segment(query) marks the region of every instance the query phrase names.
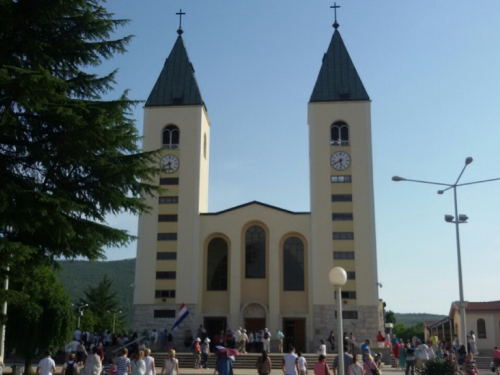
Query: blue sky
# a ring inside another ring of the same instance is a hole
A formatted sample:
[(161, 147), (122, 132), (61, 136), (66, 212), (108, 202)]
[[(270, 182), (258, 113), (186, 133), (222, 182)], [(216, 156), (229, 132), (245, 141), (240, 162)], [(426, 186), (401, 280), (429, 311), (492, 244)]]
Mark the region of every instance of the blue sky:
[[(444, 222), (444, 214), (453, 214), (453, 194), (438, 195), (434, 186), (390, 181), (393, 174), (415, 179), (454, 183), (468, 155), (475, 159), (463, 175), (463, 182), (500, 177), (500, 95), (500, 4), (497, 0), (465, 1), (346, 0), (337, 2), (341, 7), (338, 11), (339, 30), (372, 102), (372, 127), (379, 280), (383, 285), (379, 294), (395, 312), (427, 312), (447, 314), (452, 300), (458, 299), (457, 257), (454, 227)], [(333, 3), (321, 0), (237, 0), (147, 0), (109, 0), (106, 7), (118, 17), (130, 19), (132, 23), (118, 31), (117, 36), (135, 34), (127, 53), (104, 63), (98, 70), (103, 73), (119, 68), (115, 96), (129, 88), (131, 99), (146, 100), (175, 41), (179, 8), (187, 13), (183, 19), (184, 39), (211, 122), (211, 138), (209, 210), (216, 211), (254, 200), (296, 211), (309, 211), (309, 186), (307, 124), (307, 104), (333, 31)], [(461, 236), (465, 299), (475, 301), (498, 300), (499, 256), (500, 181), (464, 187), (459, 190), (459, 212), (469, 215), (470, 223), (461, 226)], [(137, 218), (124, 215), (109, 218), (109, 224), (137, 233)], [(135, 257), (134, 243), (127, 248), (107, 250), (109, 260)], [(142, 132), (142, 105), (133, 113)]]

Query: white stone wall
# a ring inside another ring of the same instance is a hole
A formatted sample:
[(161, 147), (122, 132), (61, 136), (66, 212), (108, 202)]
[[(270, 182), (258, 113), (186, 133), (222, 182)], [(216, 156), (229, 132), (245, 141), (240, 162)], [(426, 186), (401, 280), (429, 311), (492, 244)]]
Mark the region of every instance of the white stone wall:
[[(379, 320), (379, 312), (377, 306), (343, 306), (344, 311), (358, 311), (358, 319), (343, 319), (343, 330), (348, 333), (353, 332), (357, 343), (360, 344), (368, 338), (374, 342), (382, 324)], [(313, 305), (314, 315), (314, 340), (309, 346), (309, 350), (315, 352), (321, 339), (327, 340), (332, 329), (334, 332), (337, 343), (339, 338), (337, 327), (337, 321), (335, 317), (335, 313), (336, 309), (334, 305)]]

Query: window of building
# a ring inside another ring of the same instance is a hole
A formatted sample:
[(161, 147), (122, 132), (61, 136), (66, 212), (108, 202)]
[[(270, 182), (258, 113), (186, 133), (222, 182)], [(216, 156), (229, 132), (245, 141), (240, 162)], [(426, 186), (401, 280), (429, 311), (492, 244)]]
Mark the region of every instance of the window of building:
[(356, 292), (354, 291), (341, 291), (341, 295), (342, 299), (356, 299)]
[(349, 146), (349, 129), (348, 125), (343, 122), (335, 122), (331, 127), (331, 140), (330, 142), (331, 146)]
[(352, 182), (351, 175), (343, 175), (341, 176), (331, 176), (331, 182), (334, 183), (348, 183)]
[(178, 197), (176, 196), (170, 196), (172, 197), (166, 196), (160, 196), (159, 199), (159, 204), (177, 204), (178, 202)]
[(332, 213), (332, 220), (353, 220), (353, 214), (351, 213)]
[(155, 290), (155, 298), (175, 298), (175, 290)]
[(203, 151), (204, 158), (206, 159), (207, 143), (206, 132), (204, 135)]
[(257, 225), (255, 225), (248, 228), (245, 235), (245, 278), (266, 278), (266, 235), (264, 229)]
[(218, 237), (211, 240), (208, 245), (207, 262), (207, 290), (212, 291), (227, 291), (228, 271), (228, 243), (222, 238)]
[(354, 252), (345, 252), (335, 251), (333, 254), (333, 259), (338, 259), (336, 260), (345, 259), (355, 259), (355, 257)]
[(283, 246), (283, 277), (284, 275), (283, 283), (285, 291), (301, 291), (305, 290), (304, 251), (304, 246), (302, 241), (296, 237), (290, 237), (285, 242)]
[(156, 279), (176, 279), (176, 272), (174, 271), (166, 271), (168, 272), (162, 271), (164, 272), (156, 272)]
[(478, 338), (487, 338), (486, 333), (486, 327), (485, 320), (483, 319), (478, 319), (477, 322), (477, 328)]
[(179, 178), (160, 178), (160, 185), (179, 185)]
[(176, 311), (174, 310), (154, 310), (154, 318), (175, 318), (176, 314)]
[(177, 222), (178, 220), (178, 215), (170, 215), (160, 214), (162, 215), (158, 215), (158, 221), (161, 222)]
[(354, 239), (354, 235), (353, 232), (333, 232), (333, 239), (336, 240), (350, 240)]
[[(347, 311), (343, 310), (342, 313), (343, 320), (344, 319), (358, 319), (358, 312), (356, 311)], [(337, 312), (335, 309), (335, 320), (337, 317)]]
[(349, 280), (355, 280), (355, 272), (351, 271), (346, 271), (348, 281)]
[(157, 260), (176, 260), (177, 258), (177, 253), (175, 252), (158, 252), (157, 255)]
[(332, 194), (331, 198), (332, 202), (352, 202), (352, 194)]
[(179, 129), (177, 126), (173, 125), (168, 125), (168, 126), (164, 128), (162, 136), (162, 141), (163, 148), (170, 149), (179, 149), (180, 133)]
[(157, 238), (158, 241), (173, 241), (177, 240), (177, 233), (158, 233)]

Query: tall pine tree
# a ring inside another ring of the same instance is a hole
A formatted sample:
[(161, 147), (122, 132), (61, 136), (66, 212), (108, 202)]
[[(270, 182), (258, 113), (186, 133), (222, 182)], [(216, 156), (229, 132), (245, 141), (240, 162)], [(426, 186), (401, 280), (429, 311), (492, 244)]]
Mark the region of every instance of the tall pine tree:
[(111, 39), (113, 32), (128, 21), (115, 19), (102, 5), (102, 0), (0, 0), (0, 277), (4, 275), (6, 263), (21, 273), (24, 263), (50, 263), (59, 258), (85, 257), (92, 260), (104, 257), (103, 247), (125, 245), (132, 239), (128, 232), (107, 226), (105, 216), (122, 212), (138, 214), (148, 209), (142, 196), (156, 192), (157, 153), (142, 153), (138, 144), (139, 136), (129, 112), (137, 102), (128, 99), (127, 94), (117, 95), (116, 100), (103, 100), (102, 96), (113, 90), (115, 72), (102, 76), (88, 72), (116, 53), (123, 53), (131, 37)]

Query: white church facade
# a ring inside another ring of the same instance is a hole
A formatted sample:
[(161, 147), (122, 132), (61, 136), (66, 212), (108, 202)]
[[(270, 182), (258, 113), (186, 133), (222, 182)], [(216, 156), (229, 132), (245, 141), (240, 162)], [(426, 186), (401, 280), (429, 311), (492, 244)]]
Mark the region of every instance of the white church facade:
[(347, 270), (348, 280), (342, 290), (344, 331), (353, 332), (358, 339), (374, 338), (382, 326), (378, 289), (372, 161), (370, 99), (354, 66), (335, 23), (335, 30), (321, 67), (308, 107), (311, 212), (293, 212), (256, 201), (247, 203), (218, 212), (208, 212), (208, 191), (211, 124), (179, 29), (179, 36), (144, 107), (144, 152), (161, 148), (161, 164), (163, 171), (157, 182), (166, 189), (159, 197), (146, 197), (152, 212), (140, 216), (139, 224), (134, 302), (134, 325), (136, 329), (170, 329), (181, 304), (186, 304), (190, 316), (174, 334), (181, 342), (186, 331), (204, 323), (209, 335), (240, 326), (253, 331), (267, 328), (273, 333), (279, 328), (284, 332), (286, 341), (301, 349), (310, 351), (337, 326), (333, 288), (327, 280), (331, 267), (340, 266)]

